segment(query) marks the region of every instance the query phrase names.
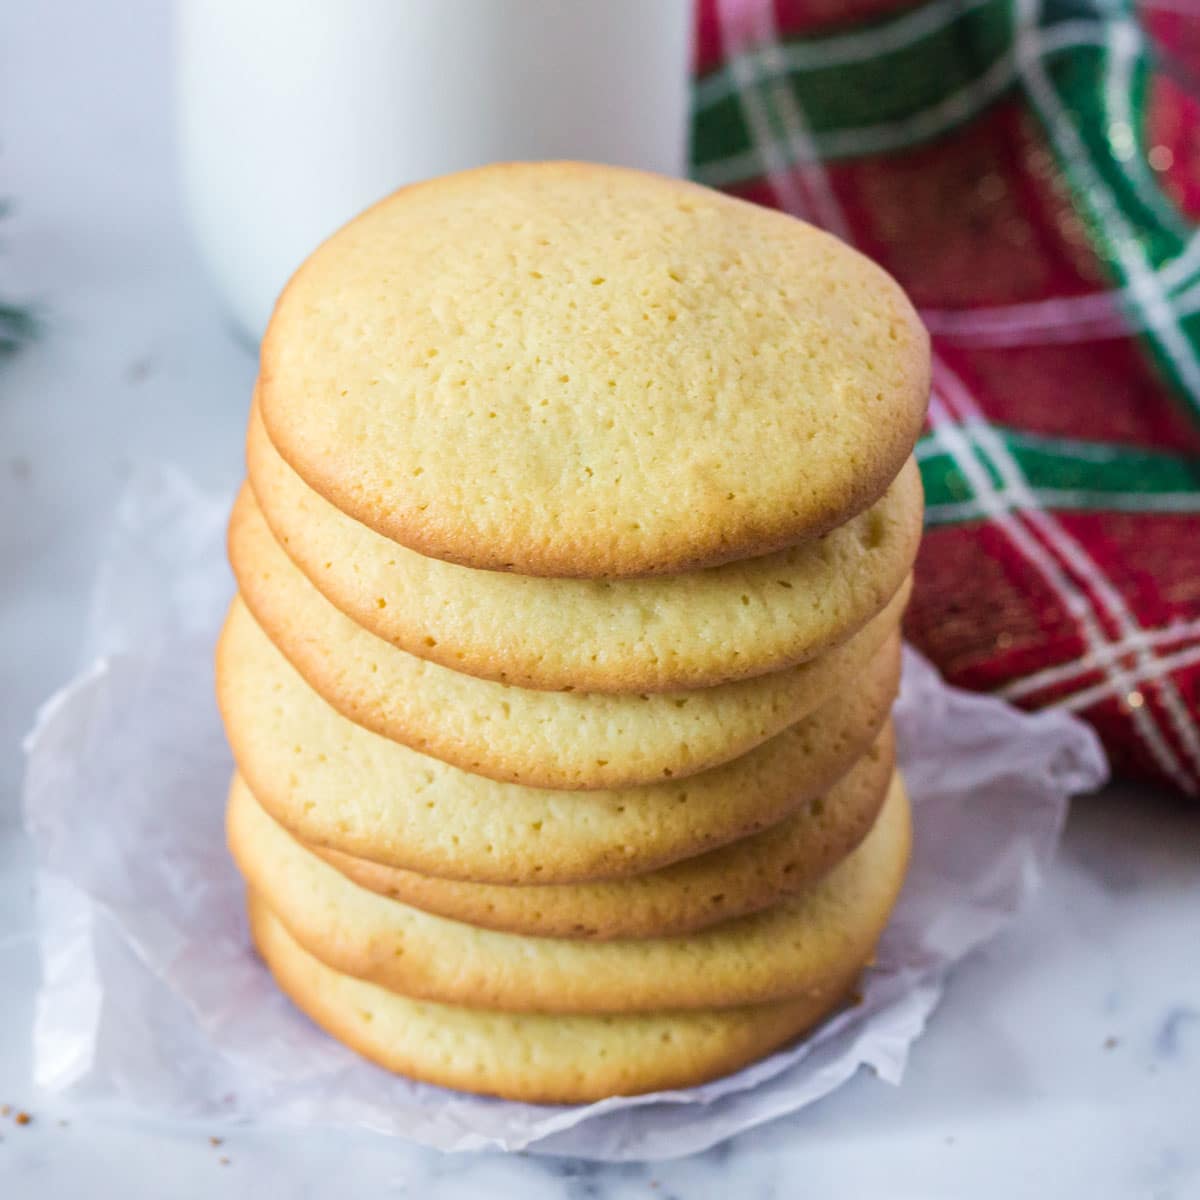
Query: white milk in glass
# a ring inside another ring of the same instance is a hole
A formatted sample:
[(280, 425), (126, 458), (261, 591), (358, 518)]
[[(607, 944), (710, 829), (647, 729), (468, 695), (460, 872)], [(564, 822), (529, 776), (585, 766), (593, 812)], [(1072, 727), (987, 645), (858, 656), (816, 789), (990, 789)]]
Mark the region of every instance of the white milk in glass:
[(567, 158), (635, 166), (677, 176), (685, 172), (691, 21), (691, 0), (178, 0), (176, 34), (177, 118), (185, 204), (202, 253), (241, 330), (258, 340), (277, 294), (299, 262), (326, 236), (370, 203), (405, 183), (493, 161)]

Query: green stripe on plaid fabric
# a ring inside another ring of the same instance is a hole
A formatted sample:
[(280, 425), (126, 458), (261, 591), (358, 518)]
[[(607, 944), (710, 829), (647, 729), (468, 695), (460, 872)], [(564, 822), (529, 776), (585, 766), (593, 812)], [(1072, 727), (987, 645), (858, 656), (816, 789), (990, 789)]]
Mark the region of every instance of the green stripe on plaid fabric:
[[(1062, 56), (1047, 64), (1047, 73), (1063, 104), (1069, 111), (1093, 167), (1114, 198), (1126, 220), (1136, 229), (1147, 261), (1155, 269), (1181, 254), (1185, 239), (1162, 222), (1158, 206), (1150, 206), (1130, 180), (1129, 167), (1132, 158), (1143, 151), (1137, 131), (1141, 129), (1144, 110), (1144, 80), (1146, 67), (1140, 37), (1136, 42), (1136, 65), (1133, 74), (1134, 87), (1130, 106), (1135, 122), (1127, 137), (1125, 122), (1109, 110), (1107, 77), (1121, 51), (1118, 47), (1081, 47), (1070, 56)], [(1117, 266), (1110, 242), (1112, 228), (1094, 216), (1088, 226), (1110, 265)]]
[(1105, 88), (1105, 108), (1109, 119), (1108, 132), (1114, 156), (1123, 162), (1126, 178), (1141, 202), (1161, 225), (1182, 243), (1187, 243), (1193, 232), (1192, 225), (1161, 185), (1157, 170), (1149, 164), (1153, 146), (1147, 139), (1147, 120), (1152, 66), (1156, 61), (1157, 53), (1153, 43), (1143, 35), (1134, 39), (1119, 34), (1115, 40), (1110, 39)]
[[(1091, 511), (1200, 512), (1200, 465), (1166, 454), (1139, 451), (1126, 447), (1032, 438), (1012, 430), (994, 428), (1022, 473), (1029, 491), (1040, 507), (1065, 511)], [(953, 456), (940, 445), (936, 435), (928, 435), (918, 447), (927, 500), (927, 523), (937, 525), (976, 520), (987, 515)]]
[[(1165, 453), (1139, 450), (1129, 446), (1040, 437), (992, 425), (991, 432), (1002, 441), (1040, 508), (1068, 511), (1200, 512), (1200, 463)], [(926, 491), (926, 524), (933, 526), (974, 521), (986, 518), (991, 511), (980, 502), (954, 454), (944, 446), (936, 431), (923, 437), (916, 450)], [(993, 469), (988, 471), (1003, 503), (1004, 487)]]
[[(776, 57), (783, 77), (767, 72), (767, 55), (750, 51), (751, 63), (741, 65), (764, 85), (786, 83), (805, 115), (820, 154), (829, 157), (853, 144), (845, 135), (902, 121), (967, 93), (1010, 52), (1013, 40), (1010, 0), (977, 0), (968, 2), (938, 4), (846, 34), (785, 41)], [(728, 164), (745, 160), (743, 179), (757, 174), (753, 138), (743, 119), (734, 63), (727, 63), (697, 83), (694, 95), (692, 155), (694, 175), (707, 183), (729, 174)], [(957, 120), (966, 120), (974, 111), (964, 104)]]
[[(1031, 56), (1023, 61), (1022, 83), (1032, 105), (1045, 127), (1060, 168), (1095, 247), (1125, 291), (1122, 298), (1134, 309), (1133, 325), (1142, 331), (1143, 342), (1180, 398), (1194, 410), (1200, 412), (1200, 317), (1179, 318), (1155, 270), (1184, 252), (1185, 242), (1174, 229), (1169, 229), (1142, 200), (1125, 170), (1125, 134), (1121, 130), (1114, 145), (1112, 125), (1105, 103), (1105, 72), (1123, 47), (1144, 55), (1143, 35), (1131, 18), (1110, 19), (1102, 54), (1090, 53), (1081, 48), (1069, 57), (1049, 62)], [(1029, 30), (1043, 12), (1039, 0), (1017, 0), (1019, 24)]]

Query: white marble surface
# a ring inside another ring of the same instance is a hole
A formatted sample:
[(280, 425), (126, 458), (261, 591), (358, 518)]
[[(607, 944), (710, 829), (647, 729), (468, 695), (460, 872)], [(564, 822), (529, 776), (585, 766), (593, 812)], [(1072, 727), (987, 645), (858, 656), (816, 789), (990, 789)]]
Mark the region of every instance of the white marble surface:
[(18, 830), (19, 742), (38, 701), (77, 666), (77, 632), (109, 511), (133, 462), (175, 460), (206, 486), (232, 485), (239, 469), (241, 430), (254, 361), (230, 336), (182, 230), (173, 182), (166, 5), (156, 0), (97, 5), (81, 0), (0, 8), (0, 192), (17, 202), (17, 214), (0, 226), (0, 293), (17, 291), (40, 302), (47, 326), (40, 342), (0, 367), (0, 1102), (33, 1112), (27, 1127), (0, 1116), (0, 1196), (73, 1198), (309, 1196), (582, 1197), (1057, 1197), (1182, 1199), (1200, 1196), (1200, 814), (1130, 787), (1077, 803), (1051, 883), (1033, 912), (957, 973), (898, 1090), (862, 1076), (827, 1102), (691, 1160), (611, 1167), (519, 1157), (446, 1157), (373, 1136), (299, 1137), (279, 1128), (214, 1129), (81, 1109), (31, 1092), (28, 1031), (36, 982), (27, 847)]

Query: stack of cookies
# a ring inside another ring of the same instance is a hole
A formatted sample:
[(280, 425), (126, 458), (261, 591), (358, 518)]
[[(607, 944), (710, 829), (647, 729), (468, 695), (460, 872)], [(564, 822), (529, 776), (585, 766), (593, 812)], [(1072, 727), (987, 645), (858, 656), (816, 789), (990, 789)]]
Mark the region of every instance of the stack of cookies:
[(888, 718), (899, 680), (899, 626), (921, 530), (921, 488), (912, 455), (928, 391), (928, 342), (910, 303), (889, 276), (835, 239), (782, 215), (678, 181), (578, 163), (490, 167), (401, 190), (344, 228), (305, 262), (280, 299), (264, 344), (248, 439), (249, 478), (230, 520), (229, 550), (239, 589), (218, 649), (218, 695), (237, 766), (227, 811), (230, 847), (247, 884), (252, 935), (283, 990), (327, 1031), (387, 1068), (447, 1086), (536, 1102), (573, 1102), (697, 1083), (736, 1068), (799, 1036), (853, 995), (899, 892), (908, 860), (909, 816)]

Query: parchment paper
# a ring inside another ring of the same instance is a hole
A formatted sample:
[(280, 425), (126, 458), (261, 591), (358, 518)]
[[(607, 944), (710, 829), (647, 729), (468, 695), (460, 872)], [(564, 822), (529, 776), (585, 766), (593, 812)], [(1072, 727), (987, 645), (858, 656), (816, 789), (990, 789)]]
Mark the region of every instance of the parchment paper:
[(1100, 785), (1107, 773), (1102, 752), (1090, 729), (1062, 712), (1026, 716), (998, 701), (947, 688), (919, 655), (907, 650), (897, 717), (901, 757), (916, 812), (912, 871), (859, 1006), (833, 1019), (809, 1040), (706, 1087), (575, 1107), (532, 1106), (470, 1096), (391, 1077), (325, 1037), (280, 995), (250, 948), (242, 910), (243, 892), (223, 845), (223, 805), (231, 764), (213, 702), (212, 647), (232, 586), (222, 548), (228, 499), (203, 496), (180, 473), (164, 468), (136, 476), (118, 511), (114, 535), (95, 588), (82, 672), (45, 704), (27, 741), (26, 819), (38, 859), (40, 941), (45, 971), (33, 1030), (35, 1078), (41, 1088), (72, 1093), (80, 1103), (119, 1103), (166, 1115), (368, 1128), (451, 1151), (495, 1147), (611, 1160), (665, 1158), (703, 1149), (742, 1130), (814, 1102), (865, 1066), (899, 1084), (910, 1048), (937, 1004), (947, 969), (1003, 926), (1035, 894), (1055, 849), (1070, 794)]

